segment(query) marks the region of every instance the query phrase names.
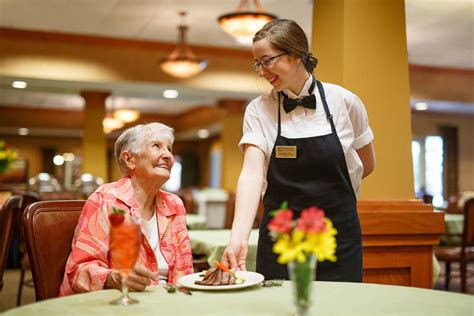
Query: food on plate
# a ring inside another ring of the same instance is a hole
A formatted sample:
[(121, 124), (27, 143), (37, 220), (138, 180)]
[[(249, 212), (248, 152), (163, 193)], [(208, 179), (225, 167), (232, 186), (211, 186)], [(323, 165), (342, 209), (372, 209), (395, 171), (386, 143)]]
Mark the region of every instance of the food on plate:
[(220, 286), (221, 285), (232, 285), (245, 282), (243, 278), (236, 276), (234, 270), (230, 269), (224, 264), (215, 260), (215, 267), (212, 268), (205, 272), (204, 276), (202, 280), (195, 281), (195, 284), (202, 285)]

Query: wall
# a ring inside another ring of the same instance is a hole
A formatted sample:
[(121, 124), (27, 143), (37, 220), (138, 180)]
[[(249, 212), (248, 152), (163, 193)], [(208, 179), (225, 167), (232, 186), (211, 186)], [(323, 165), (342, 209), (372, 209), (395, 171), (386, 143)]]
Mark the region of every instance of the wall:
[(468, 116), (414, 112), (412, 115), (412, 129), (414, 138), (422, 138), (433, 135), (440, 135), (439, 130), (440, 125), (458, 127), (459, 165), (459, 191), (474, 191), (474, 144), (473, 140), (474, 132), (474, 116)]

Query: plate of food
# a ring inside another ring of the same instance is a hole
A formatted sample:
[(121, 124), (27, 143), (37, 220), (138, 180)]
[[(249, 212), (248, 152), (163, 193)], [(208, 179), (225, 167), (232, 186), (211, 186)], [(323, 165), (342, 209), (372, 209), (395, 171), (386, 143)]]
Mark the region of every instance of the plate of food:
[(206, 271), (187, 275), (182, 277), (178, 281), (179, 285), (190, 289), (205, 290), (234, 290), (249, 287), (258, 284), (264, 280), (264, 276), (258, 273), (249, 271), (234, 271), (223, 264), (216, 261), (216, 266)]

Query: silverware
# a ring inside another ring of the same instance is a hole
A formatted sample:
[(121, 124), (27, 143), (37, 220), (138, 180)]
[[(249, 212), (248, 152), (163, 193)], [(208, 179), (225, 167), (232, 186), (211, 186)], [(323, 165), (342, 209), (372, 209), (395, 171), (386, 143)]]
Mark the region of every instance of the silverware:
[(179, 286), (175, 284), (168, 283), (164, 285), (163, 284), (164, 289), (169, 293), (174, 293), (177, 291), (187, 295), (192, 295), (192, 292), (188, 289), (184, 287)]
[(188, 289), (184, 287), (178, 286), (176, 286), (178, 290), (179, 291), (187, 295), (192, 295), (192, 292)]
[(265, 287), (282, 286), (285, 280), (281, 279), (275, 279), (271, 280), (265, 280), (261, 282), (262, 286)]

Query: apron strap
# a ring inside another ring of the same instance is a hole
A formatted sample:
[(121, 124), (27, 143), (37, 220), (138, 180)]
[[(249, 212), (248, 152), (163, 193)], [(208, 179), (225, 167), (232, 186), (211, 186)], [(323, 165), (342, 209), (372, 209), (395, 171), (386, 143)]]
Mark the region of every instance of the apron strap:
[(336, 131), (336, 129), (333, 120), (333, 115), (330, 113), (328, 105), (326, 99), (324, 89), (320, 81), (317, 80), (317, 84), (318, 88), (323, 104), (327, 117), (327, 118), (331, 125), (332, 131), (332, 132), (337, 134)]

